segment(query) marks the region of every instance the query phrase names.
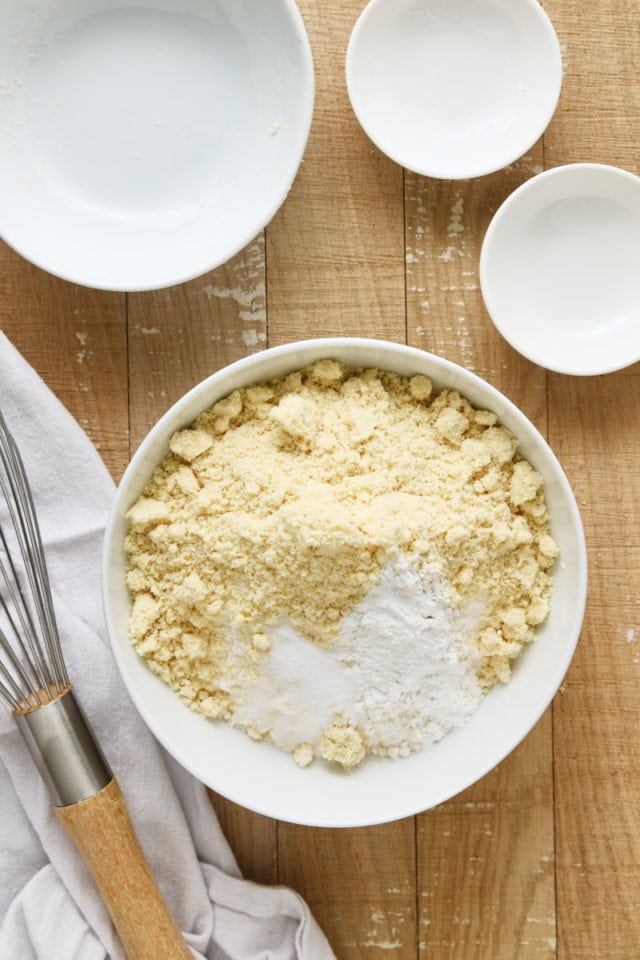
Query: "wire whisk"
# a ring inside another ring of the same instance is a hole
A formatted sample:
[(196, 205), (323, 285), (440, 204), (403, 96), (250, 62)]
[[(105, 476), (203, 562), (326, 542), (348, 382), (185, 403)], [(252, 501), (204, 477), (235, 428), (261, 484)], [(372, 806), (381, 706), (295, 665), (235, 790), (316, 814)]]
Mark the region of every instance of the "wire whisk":
[(76, 700), (64, 660), (35, 505), (20, 452), (0, 410), (0, 696), (7, 703), (47, 787), (59, 818), (84, 858), (109, 911), (130, 960), (187, 960), (192, 957), (153, 877), (131, 825), (120, 789)]
[[(0, 526), (0, 606), (3, 616), (0, 620), (0, 647), (6, 659), (0, 661), (0, 694), (15, 713), (51, 702), (71, 685), (62, 651), (53, 605), (40, 533), (34, 505), (20, 453), (0, 412), (0, 487), (6, 506), (15, 545), (10, 545), (11, 535)], [(16, 546), (22, 558), (31, 604), (19, 579), (12, 553)]]

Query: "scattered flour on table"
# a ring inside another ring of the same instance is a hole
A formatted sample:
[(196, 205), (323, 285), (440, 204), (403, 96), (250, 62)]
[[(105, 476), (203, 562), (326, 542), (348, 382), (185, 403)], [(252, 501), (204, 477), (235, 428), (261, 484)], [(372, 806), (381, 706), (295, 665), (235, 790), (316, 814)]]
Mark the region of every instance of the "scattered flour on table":
[(251, 737), (269, 739), (290, 751), (302, 766), (319, 756), (350, 768), (370, 754), (395, 757), (426, 747), (465, 721), (494, 682), (508, 682), (512, 663), (547, 615), (556, 547), (550, 532), (541, 476), (517, 453), (517, 442), (490, 411), (476, 409), (453, 389), (435, 393), (426, 376), (404, 377), (378, 370), (352, 369), (327, 359), (282, 378), (232, 392), (171, 438), (170, 451), (127, 516), (128, 583), (132, 597), (130, 639), (151, 667), (196, 711), (243, 727)]

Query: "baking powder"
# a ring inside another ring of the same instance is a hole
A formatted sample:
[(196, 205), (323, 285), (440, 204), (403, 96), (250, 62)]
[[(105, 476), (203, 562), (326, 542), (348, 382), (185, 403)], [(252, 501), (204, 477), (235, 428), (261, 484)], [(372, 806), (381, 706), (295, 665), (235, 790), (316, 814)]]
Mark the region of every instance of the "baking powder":
[(483, 695), (476, 673), (478, 655), (473, 645), (479, 612), (463, 607), (437, 570), (418, 565), (403, 553), (385, 566), (381, 579), (358, 606), (343, 618), (337, 639), (330, 649), (323, 649), (284, 624), (267, 632), (272, 648), (262, 664), (259, 678), (235, 709), (235, 720), (253, 730), (255, 736), (267, 737), (285, 749), (295, 752), (306, 761), (322, 753), (322, 735), (338, 715), (360, 734), (365, 752), (395, 757), (426, 748), (463, 723), (476, 709)]

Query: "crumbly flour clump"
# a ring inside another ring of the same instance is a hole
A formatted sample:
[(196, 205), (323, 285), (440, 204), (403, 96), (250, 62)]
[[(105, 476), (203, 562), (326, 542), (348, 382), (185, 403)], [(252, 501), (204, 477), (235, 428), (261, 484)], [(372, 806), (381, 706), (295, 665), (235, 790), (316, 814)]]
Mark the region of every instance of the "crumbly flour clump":
[(403, 377), (379, 370), (348, 368), (328, 358), (282, 378), (233, 392), (172, 437), (169, 452), (128, 514), (128, 583), (132, 598), (130, 637), (138, 652), (189, 706), (205, 715), (242, 726), (253, 738), (274, 740), (303, 765), (320, 756), (351, 768), (369, 754), (395, 757), (425, 747), (464, 722), (493, 683), (508, 681), (513, 662), (547, 615), (556, 545), (551, 535), (541, 476), (518, 454), (516, 440), (489, 411), (476, 409), (456, 391), (435, 392), (426, 376)]

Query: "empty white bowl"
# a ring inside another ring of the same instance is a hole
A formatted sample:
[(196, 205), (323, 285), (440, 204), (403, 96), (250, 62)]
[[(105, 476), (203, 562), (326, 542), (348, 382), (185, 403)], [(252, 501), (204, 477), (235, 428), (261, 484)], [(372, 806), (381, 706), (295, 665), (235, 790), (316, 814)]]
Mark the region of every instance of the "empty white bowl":
[[(139, 447), (121, 481), (105, 536), (104, 559), (104, 601), (108, 628), (117, 663), (132, 699), (152, 731), (169, 752), (196, 777), (229, 799), (267, 816), (308, 825), (338, 827), (367, 825), (404, 817), (447, 800), (493, 768), (519, 743), (545, 710), (567, 670), (581, 629), (586, 589), (586, 553), (579, 512), (566, 477), (546, 442), (524, 415), (503, 395), (472, 373), (442, 358), (402, 345), (367, 339), (337, 338), (293, 343), (263, 351), (222, 369), (191, 390), (166, 413)], [(324, 357), (333, 357), (351, 366), (376, 367), (405, 375), (422, 374), (431, 378), (436, 388), (455, 388), (477, 406), (492, 409), (519, 440), (521, 452), (543, 476), (553, 535), (561, 551), (552, 576), (554, 583), (550, 613), (534, 641), (516, 663), (510, 684), (493, 688), (464, 727), (451, 733), (426, 751), (398, 760), (370, 758), (349, 774), (319, 761), (302, 770), (288, 754), (267, 742), (254, 742), (243, 732), (193, 712), (147, 666), (130, 643), (128, 632), (130, 600), (125, 581), (126, 565), (123, 542), (127, 526), (126, 513), (140, 495), (152, 471), (167, 454), (170, 435), (192, 422), (197, 414), (234, 389), (291, 372)]]
[(283, 202), (299, 167), (310, 127), (314, 94), (313, 66), (307, 37), (295, 0), (56, 0), (3, 0), (0, 11), (0, 235), (23, 256), (57, 276), (89, 286), (117, 290), (138, 290), (168, 286), (197, 276), (232, 257), (263, 228)]
[(515, 349), (531, 360), (551, 370), (576, 375), (604, 374), (640, 360), (640, 178), (619, 168), (597, 164), (573, 164), (555, 168), (530, 179), (506, 199), (493, 218), (484, 239), (480, 259), (480, 281), (485, 304), (498, 330)]
[(501, 169), (525, 153), (541, 135), (551, 119), (559, 97), (562, 78), (561, 52), (554, 28), (537, 0), (371, 0), (360, 16), (351, 35), (346, 58), (347, 85), (354, 112), (367, 134), (385, 154), (411, 171), (437, 178), (454, 179), (476, 177)]

